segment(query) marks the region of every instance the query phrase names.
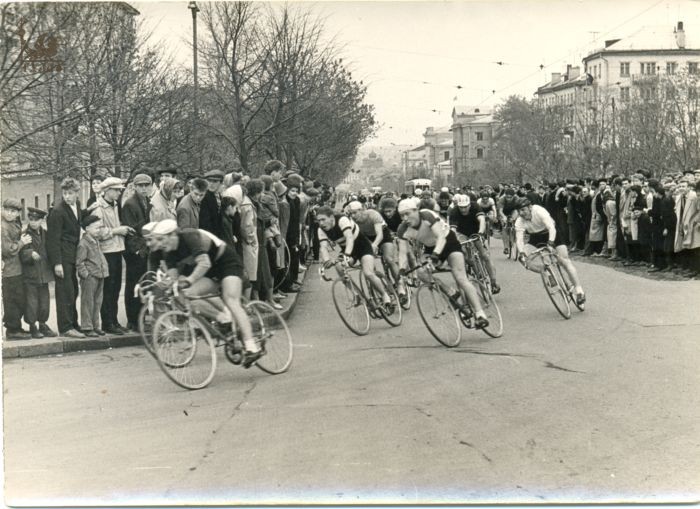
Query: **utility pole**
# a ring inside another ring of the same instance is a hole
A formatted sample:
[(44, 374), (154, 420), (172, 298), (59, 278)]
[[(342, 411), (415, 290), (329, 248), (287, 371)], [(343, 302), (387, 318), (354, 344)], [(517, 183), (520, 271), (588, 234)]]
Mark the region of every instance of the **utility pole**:
[(198, 168), (200, 175), (202, 171), (202, 158), (199, 140), (199, 124), (198, 93), (198, 73), (197, 56), (198, 52), (197, 45), (197, 13), (199, 9), (195, 1), (189, 1), (188, 8), (192, 11), (193, 34), (193, 76), (194, 80), (193, 97), (193, 108), (194, 112), (193, 121), (193, 129), (195, 152), (195, 156), (198, 162)]

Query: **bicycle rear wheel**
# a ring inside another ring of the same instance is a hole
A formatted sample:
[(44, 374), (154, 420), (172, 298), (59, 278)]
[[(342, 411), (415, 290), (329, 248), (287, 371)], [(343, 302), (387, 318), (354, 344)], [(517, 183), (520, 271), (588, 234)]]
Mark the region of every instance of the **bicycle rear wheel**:
[(489, 288), (486, 288), (484, 284), (480, 283), (479, 285), (480, 289), (479, 293), (480, 303), (489, 322), (489, 325), (483, 329), (486, 334), (494, 338), (502, 337), (503, 331), (503, 324), (501, 312)]
[(168, 310), (167, 306), (161, 303), (153, 302), (152, 304), (144, 303), (142, 306), (138, 316), (138, 329), (144, 345), (149, 353), (155, 358), (155, 352), (153, 344), (153, 328), (156, 321), (159, 316)]
[(199, 318), (179, 310), (172, 310), (161, 315), (156, 321), (153, 328), (153, 344), (156, 358), (160, 367), (167, 377), (179, 386), (192, 390), (204, 388), (212, 381), (215, 372), (217, 361), (215, 346), (207, 327)]
[(419, 287), (416, 293), (416, 301), (420, 316), (426, 326), (435, 339), (446, 347), (455, 347), (460, 344), (462, 335), (462, 329), (459, 317), (457, 312), (452, 305), (448, 296), (435, 284), (424, 284)]
[(571, 311), (568, 297), (563, 286), (564, 283), (558, 273), (548, 265), (544, 267), (541, 273), (542, 280), (548, 295), (551, 301), (561, 316), (568, 320), (571, 316)]
[(369, 332), (370, 326), (370, 317), (366, 302), (357, 289), (351, 281), (346, 282), (343, 278), (337, 278), (332, 285), (332, 296), (335, 308), (344, 324), (355, 334), (360, 336), (365, 335)]
[(292, 362), (293, 356), (293, 344), (291, 334), (285, 321), (279, 313), (267, 303), (260, 301), (251, 301), (245, 307), (251, 323), (254, 338), (265, 353), (256, 363), (257, 367), (270, 374), (279, 374), (288, 370)]

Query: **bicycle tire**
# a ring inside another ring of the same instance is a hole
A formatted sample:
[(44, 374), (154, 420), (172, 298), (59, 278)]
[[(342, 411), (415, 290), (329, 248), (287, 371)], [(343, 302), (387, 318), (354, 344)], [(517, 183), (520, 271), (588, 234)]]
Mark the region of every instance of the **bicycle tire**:
[(411, 308), (413, 289), (407, 283), (404, 277), (404, 282), (403, 286), (405, 291), (405, 298), (402, 303), (400, 299), (400, 304), (403, 310), (407, 311)]
[[(346, 284), (343, 278), (338, 278), (333, 283), (331, 288), (334, 305), (338, 314), (345, 325), (352, 332), (357, 335), (362, 336), (366, 335), (369, 331), (370, 327), (370, 317), (366, 302), (362, 296), (358, 294), (357, 290), (351, 281)], [(351, 318), (354, 316), (358, 319), (356, 321)], [(352, 285), (349, 289), (347, 285)]]
[(395, 288), (390, 281), (384, 278), (381, 278), (385, 288), (391, 299), (390, 309), (388, 309), (386, 305), (381, 305), (381, 312), (384, 319), (387, 323), (393, 327), (398, 327), (402, 322), (403, 314), (398, 295)]
[(285, 252), (285, 263), (284, 272), (282, 276), (278, 276), (279, 280), (277, 284), (274, 285), (274, 291), (276, 291), (283, 286), (286, 280), (289, 273), (289, 263), (291, 259), (290, 251), (288, 245), (284, 239), (281, 240), (283, 244)]
[(491, 337), (496, 338), (501, 337), (503, 333), (503, 321), (501, 312), (490, 289), (481, 289), (479, 297), (481, 302), (482, 308), (490, 324), (482, 330)]
[(431, 334), (438, 342), (447, 347), (452, 348), (460, 344), (462, 337), (462, 326), (457, 312), (452, 305), (449, 298), (441, 288), (434, 284), (424, 284), (418, 287), (416, 294), (416, 301), (420, 317)]
[(246, 311), (250, 319), (255, 340), (259, 345), (266, 353), (256, 361), (256, 367), (269, 374), (280, 374), (288, 371), (293, 359), (293, 345), (291, 333), (283, 317), (269, 304), (261, 301), (251, 301), (246, 306)]
[(155, 358), (155, 352), (152, 341), (153, 324), (154, 324), (153, 318), (147, 305), (143, 304), (139, 312), (137, 324), (140, 336), (145, 347), (149, 354)]
[(169, 379), (179, 386), (191, 390), (201, 389), (207, 386), (212, 380), (216, 371), (217, 357), (214, 343), (207, 327), (199, 318), (179, 310), (173, 310), (162, 314), (155, 322), (153, 330), (154, 349), (159, 366)]
[[(550, 265), (546, 265), (540, 274), (548, 296), (556, 309), (563, 318), (568, 319), (571, 317), (571, 311), (568, 297), (565, 290), (564, 291), (563, 282), (553, 270)], [(553, 278), (554, 284), (550, 283), (550, 278)]]

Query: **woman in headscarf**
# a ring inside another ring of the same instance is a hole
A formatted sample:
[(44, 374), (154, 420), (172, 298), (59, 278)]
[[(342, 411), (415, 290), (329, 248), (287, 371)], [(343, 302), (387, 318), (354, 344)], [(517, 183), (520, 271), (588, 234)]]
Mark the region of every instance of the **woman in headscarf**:
[[(237, 183), (225, 190), (222, 196), (229, 196), (234, 198), (239, 204), (240, 223), (240, 233), (237, 237), (242, 250), (244, 268), (247, 278), (254, 287), (256, 285), (258, 270), (258, 249), (259, 247), (257, 233), (257, 214), (256, 209), (252, 201), (246, 194), (243, 187)], [(248, 298), (251, 292), (247, 291), (248, 296)]]
[(606, 188), (603, 194), (604, 212), (607, 219), (607, 252), (602, 255), (608, 257), (616, 254), (617, 224), (617, 215), (618, 215), (614, 192), (610, 188)]
[(161, 182), (160, 190), (154, 194), (150, 201), (151, 205), (150, 218), (150, 222), (157, 222), (166, 219), (172, 219), (176, 220), (176, 197), (174, 191), (175, 186), (179, 183), (176, 179), (169, 177), (164, 177)]

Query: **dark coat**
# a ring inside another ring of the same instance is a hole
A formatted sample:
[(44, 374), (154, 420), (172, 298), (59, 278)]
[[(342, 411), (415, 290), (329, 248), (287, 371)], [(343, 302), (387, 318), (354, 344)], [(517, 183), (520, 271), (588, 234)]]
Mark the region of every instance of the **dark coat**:
[(207, 231), (222, 239), (223, 233), (223, 227), (220, 206), (216, 196), (212, 191), (207, 190), (207, 191), (200, 204), (199, 221), (199, 228)]
[[(47, 232), (42, 228), (37, 231), (27, 227), (25, 233), (32, 237), (32, 243), (24, 246), (20, 252), (20, 257), (22, 265), (22, 273), (25, 281), (35, 284), (45, 284), (54, 280), (52, 267), (49, 264), (46, 246), (47, 236)], [(41, 260), (35, 260), (31, 255), (35, 252), (41, 256)]]
[(149, 200), (140, 199), (138, 195), (135, 194), (126, 200), (122, 207), (121, 220), (122, 224), (131, 227), (135, 230), (135, 234), (126, 236), (125, 241), (125, 248), (127, 253), (140, 255), (146, 257), (148, 252), (141, 230), (143, 226), (149, 222), (151, 205)]
[(542, 205), (542, 200), (540, 196), (535, 190), (528, 192), (526, 195), (527, 199), (534, 205)]
[(287, 229), (286, 240), (289, 247), (296, 246), (299, 244), (300, 236), (300, 201), (298, 197), (293, 199), (288, 196), (287, 201), (289, 204), (289, 221)]
[(47, 220), (47, 239), (46, 243), (48, 258), (51, 267), (60, 264), (75, 264), (77, 255), (77, 248), (80, 237), (81, 229), (80, 222), (87, 212), (81, 209), (79, 201), (75, 203), (80, 217), (76, 217), (70, 206), (61, 200), (52, 208)]

